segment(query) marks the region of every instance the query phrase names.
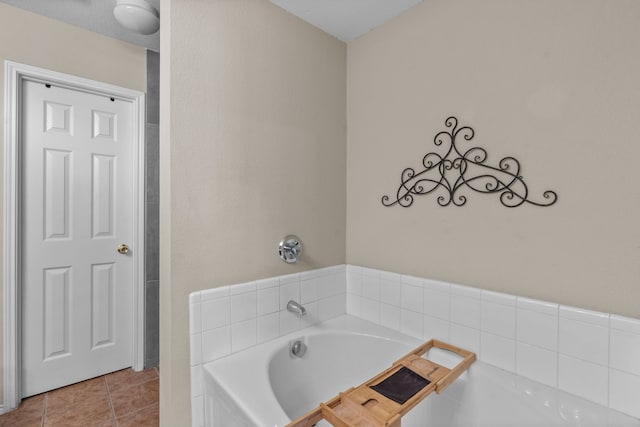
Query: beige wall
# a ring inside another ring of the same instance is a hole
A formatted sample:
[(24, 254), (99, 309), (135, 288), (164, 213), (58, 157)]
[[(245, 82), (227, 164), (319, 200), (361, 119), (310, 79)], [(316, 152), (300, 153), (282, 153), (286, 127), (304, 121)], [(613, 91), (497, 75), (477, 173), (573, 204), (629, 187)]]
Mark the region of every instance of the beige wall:
[[(188, 294), (194, 291), (276, 275), (345, 263), (346, 187), (346, 48), (344, 44), (303, 22), (265, 0), (223, 1), (183, 0), (163, 3), (161, 72), (162, 76), (161, 201), (161, 424), (165, 426), (186, 425), (190, 415), (188, 307)], [(277, 256), (277, 243), (287, 233), (296, 233), (306, 246), (300, 264), (286, 265)]]
[[(47, 18), (4, 4), (0, 2), (0, 81), (4, 82), (4, 61), (8, 60), (20, 63), (78, 76), (141, 91), (146, 91), (146, 53), (143, 48), (131, 45)], [(0, 99), (4, 99), (4, 83), (0, 83)], [(4, 121), (0, 121), (0, 135), (4, 135)], [(4, 101), (0, 106), (0, 117), (4, 117)], [(3, 165), (3, 152), (0, 150), (0, 165)], [(0, 173), (0, 187), (2, 185), (3, 173)], [(0, 386), (0, 400), (4, 390)]]
[[(634, 0), (541, 0), (429, 0), (348, 45), (347, 263), (444, 280), (640, 318), (640, 226), (639, 168), (635, 162), (640, 156), (640, 3)], [(506, 155), (518, 158), (532, 197), (540, 200), (543, 190), (556, 190), (560, 199), (555, 206), (543, 208), (528, 205), (513, 209), (504, 208), (496, 197), (469, 192), (466, 206), (439, 207), (434, 195), (418, 197), (411, 208), (381, 206), (382, 195), (394, 195), (400, 183), (400, 172), (406, 167), (420, 167), (423, 155), (436, 149), (433, 138), (449, 115), (456, 115), (462, 123), (476, 128), (473, 144), (487, 149), (492, 166)]]

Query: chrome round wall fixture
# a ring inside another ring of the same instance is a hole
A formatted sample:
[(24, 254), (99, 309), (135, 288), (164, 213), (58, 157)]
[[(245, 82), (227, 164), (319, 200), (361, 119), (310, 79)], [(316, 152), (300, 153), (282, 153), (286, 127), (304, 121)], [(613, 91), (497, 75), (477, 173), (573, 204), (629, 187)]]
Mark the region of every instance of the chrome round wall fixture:
[(160, 24), (159, 12), (146, 0), (117, 0), (116, 5), (113, 10), (113, 14), (116, 20), (124, 27), (134, 32), (145, 35), (153, 34), (158, 31)]
[(302, 244), (300, 240), (297, 236), (293, 235), (287, 235), (279, 244), (278, 253), (280, 257), (284, 262), (289, 263), (295, 263), (302, 252)]
[(291, 343), (290, 344), (290, 356), (295, 357), (302, 358), (305, 354), (307, 350), (307, 346), (304, 342), (300, 340), (296, 340), (295, 342)]

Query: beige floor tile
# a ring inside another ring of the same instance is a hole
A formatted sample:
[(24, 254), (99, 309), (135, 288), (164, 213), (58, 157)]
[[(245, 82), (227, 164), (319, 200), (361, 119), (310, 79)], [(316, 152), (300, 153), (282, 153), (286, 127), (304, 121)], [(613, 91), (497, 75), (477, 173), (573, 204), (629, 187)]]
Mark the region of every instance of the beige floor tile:
[(35, 396), (31, 397), (24, 400), (17, 409), (6, 414), (0, 415), (0, 427), (11, 426), (21, 427), (40, 426), (42, 421), (42, 417), (44, 413), (45, 394)]
[(159, 424), (159, 404), (156, 403), (139, 411), (117, 419), (118, 427), (157, 427)]
[(61, 407), (65, 407), (70, 404), (98, 397), (103, 397), (107, 395), (107, 391), (104, 377), (100, 377), (85, 381), (55, 390), (47, 393), (47, 401), (46, 403), (47, 411)]
[(59, 407), (54, 410), (47, 409), (45, 416), (45, 426), (102, 426), (109, 422), (113, 423), (113, 414), (106, 395), (101, 397), (97, 397), (72, 403), (64, 407)]
[(146, 382), (153, 379), (158, 378), (158, 374), (154, 367), (138, 372), (128, 369), (123, 370), (112, 373), (105, 376), (108, 388), (111, 393), (123, 388), (126, 388)]
[(116, 418), (120, 418), (126, 415), (139, 411), (140, 409), (159, 402), (159, 379), (156, 378), (141, 384), (138, 384), (125, 389), (121, 389), (111, 393), (111, 399)]

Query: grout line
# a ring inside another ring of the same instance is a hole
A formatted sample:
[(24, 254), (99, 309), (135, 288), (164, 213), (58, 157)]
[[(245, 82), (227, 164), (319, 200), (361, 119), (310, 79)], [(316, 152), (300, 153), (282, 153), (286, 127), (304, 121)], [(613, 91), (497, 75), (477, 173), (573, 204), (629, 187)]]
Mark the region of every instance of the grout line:
[(108, 403), (111, 411), (112, 419), (112, 424), (116, 427), (118, 426), (117, 420), (113, 406), (110, 389), (109, 388), (108, 383), (106, 379), (106, 374), (103, 378), (106, 390)]
[(41, 427), (45, 427), (46, 412), (48, 396), (49, 393), (48, 392), (44, 394), (43, 403), (42, 414), (41, 423)]

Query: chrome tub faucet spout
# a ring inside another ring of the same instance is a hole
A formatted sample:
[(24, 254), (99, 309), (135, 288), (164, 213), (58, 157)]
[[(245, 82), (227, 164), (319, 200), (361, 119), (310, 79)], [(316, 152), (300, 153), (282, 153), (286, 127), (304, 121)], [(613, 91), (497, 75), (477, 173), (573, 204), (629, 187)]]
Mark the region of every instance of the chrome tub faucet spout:
[(295, 313), (301, 316), (306, 315), (306, 310), (302, 305), (297, 302), (293, 300), (290, 300), (287, 304), (287, 310), (293, 313)]

